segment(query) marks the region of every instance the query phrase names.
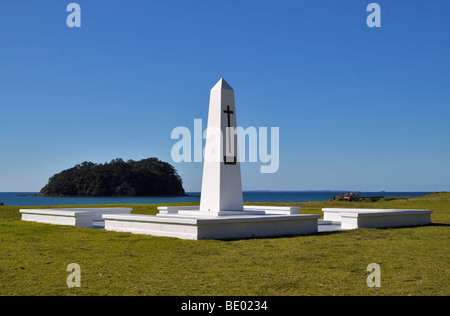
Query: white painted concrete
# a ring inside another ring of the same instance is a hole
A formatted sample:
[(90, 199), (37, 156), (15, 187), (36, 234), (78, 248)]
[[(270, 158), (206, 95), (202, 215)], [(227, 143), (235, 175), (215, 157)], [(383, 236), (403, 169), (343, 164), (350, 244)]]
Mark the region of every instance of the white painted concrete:
[(244, 205), (244, 211), (264, 211), (266, 215), (272, 214), (276, 214), (280, 215), (283, 214), (285, 215), (300, 214), (301, 208), (302, 207), (294, 207), (274, 206), (248, 206)]
[(27, 221), (52, 224), (73, 226), (80, 227), (87, 227), (102, 226), (98, 222), (103, 220), (102, 215), (105, 214), (130, 214), (133, 208), (70, 208), (66, 209), (62, 208), (60, 209), (21, 209), (20, 212), (22, 215), (22, 220)]
[(61, 209), (59, 210), (80, 211), (89, 212), (93, 214), (93, 221), (98, 221), (103, 220), (102, 217), (103, 214), (130, 214), (133, 209), (132, 208), (114, 207), (112, 208), (79, 208)]
[(22, 215), (22, 220), (25, 221), (53, 224), (60, 225), (64, 225), (82, 227), (92, 227), (93, 221), (93, 213), (82, 211), (56, 210), (46, 210), (42, 209), (32, 210), (27, 209), (25, 210), (19, 210)]
[(158, 215), (177, 214), (189, 215), (198, 216), (219, 216), (240, 215), (238, 214), (247, 215), (285, 215), (300, 214), (301, 207), (295, 207), (273, 206), (250, 206), (246, 205), (242, 207), (244, 212), (240, 211), (204, 212), (199, 212), (200, 210), (199, 206), (170, 206), (158, 207), (159, 213)]
[(172, 216), (128, 215), (111, 215), (107, 214), (103, 216), (105, 223), (105, 229), (111, 231), (128, 232), (138, 234), (146, 234), (156, 236), (177, 237), (177, 238), (198, 240), (201, 239), (228, 239), (243, 238), (262, 237), (286, 235), (300, 235), (317, 233), (317, 221), (320, 215), (265, 215), (261, 216), (247, 215), (196, 218), (192, 217)]
[(431, 224), (431, 210), (419, 210), (397, 209), (359, 209), (337, 208), (324, 208), (322, 210), (324, 214), (324, 220), (341, 222), (341, 229), (372, 228), (399, 227), (405, 226), (426, 225)]
[[(229, 128), (237, 128), (235, 97), (233, 90), (223, 78), (210, 90), (210, 98), (208, 120), (202, 181), (200, 208), (201, 211), (219, 213), (223, 211), (243, 211), (243, 199), (241, 177), (240, 165), (238, 157), (238, 150), (237, 137)], [(233, 157), (230, 161), (224, 157)]]

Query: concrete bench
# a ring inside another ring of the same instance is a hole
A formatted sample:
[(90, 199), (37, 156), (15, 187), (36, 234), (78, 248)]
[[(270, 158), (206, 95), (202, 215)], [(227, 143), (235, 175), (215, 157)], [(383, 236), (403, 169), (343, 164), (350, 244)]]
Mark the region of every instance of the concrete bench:
[(70, 209), (21, 209), (20, 212), (22, 215), (22, 220), (25, 221), (71, 226), (82, 227), (95, 227), (94, 222), (103, 221), (102, 215), (107, 214), (130, 214), (132, 210), (131, 208), (72, 208)]
[(431, 210), (418, 210), (396, 209), (363, 209), (329, 208), (322, 209), (324, 216), (324, 220), (327, 220), (341, 223), (341, 229), (372, 228), (398, 227), (407, 226), (414, 226), (431, 224)]

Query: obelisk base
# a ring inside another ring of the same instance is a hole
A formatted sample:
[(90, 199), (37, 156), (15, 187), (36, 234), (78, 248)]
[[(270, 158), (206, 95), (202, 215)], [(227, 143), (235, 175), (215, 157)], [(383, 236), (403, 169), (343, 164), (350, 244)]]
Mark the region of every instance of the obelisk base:
[(181, 210), (176, 214), (179, 216), (188, 216), (213, 217), (230, 216), (261, 215), (265, 215), (265, 211), (243, 211), (245, 210), (239, 211), (213, 211), (191, 210)]
[(230, 239), (264, 237), (313, 234), (318, 232), (318, 223), (319, 215), (308, 215), (298, 214), (299, 208), (289, 210), (285, 207), (267, 207), (266, 211), (261, 207), (255, 206), (258, 210), (211, 212), (196, 210), (191, 207), (174, 207), (159, 207), (160, 211), (159, 215), (104, 215), (106, 230), (158, 236), (173, 237), (184, 239)]

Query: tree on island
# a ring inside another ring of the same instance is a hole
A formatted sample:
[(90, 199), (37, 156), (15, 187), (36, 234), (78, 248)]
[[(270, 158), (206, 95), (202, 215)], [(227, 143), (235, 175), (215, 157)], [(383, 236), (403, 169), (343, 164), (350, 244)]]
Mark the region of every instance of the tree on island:
[(109, 163), (101, 164), (97, 164), (90, 162), (84, 162), (62, 172), (54, 175), (49, 179), (49, 183), (40, 191), (39, 195), (46, 196), (159, 196), (181, 196), (185, 194), (182, 184), (182, 180), (173, 166), (156, 158), (150, 158), (138, 161), (129, 160), (125, 163), (121, 158), (114, 159)]

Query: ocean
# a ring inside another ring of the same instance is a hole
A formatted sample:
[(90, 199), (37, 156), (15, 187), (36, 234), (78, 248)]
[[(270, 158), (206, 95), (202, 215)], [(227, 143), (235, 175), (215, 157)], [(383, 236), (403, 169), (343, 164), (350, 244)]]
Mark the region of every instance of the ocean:
[[(171, 203), (194, 202), (200, 202), (200, 192), (187, 192), (188, 196), (178, 197), (45, 197), (35, 196), (36, 192), (0, 192), (0, 203), (9, 206), (39, 206), (62, 205), (77, 205), (100, 204), (160, 204)], [(298, 202), (321, 201), (326, 201), (341, 193), (347, 193), (350, 191), (243, 191), (243, 197), (245, 202)], [(392, 197), (409, 196), (413, 197), (422, 196), (433, 192), (365, 192), (353, 191), (363, 196), (377, 196)]]

